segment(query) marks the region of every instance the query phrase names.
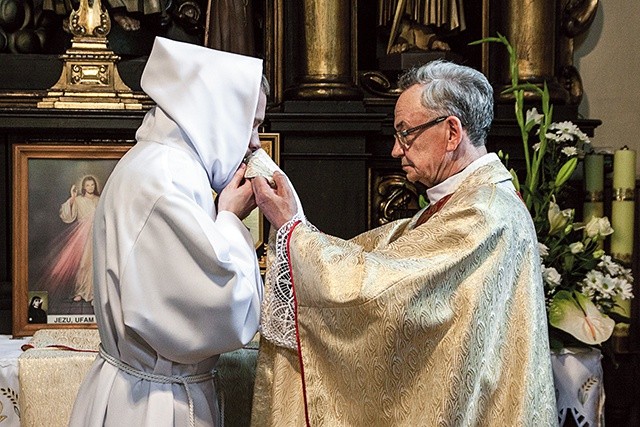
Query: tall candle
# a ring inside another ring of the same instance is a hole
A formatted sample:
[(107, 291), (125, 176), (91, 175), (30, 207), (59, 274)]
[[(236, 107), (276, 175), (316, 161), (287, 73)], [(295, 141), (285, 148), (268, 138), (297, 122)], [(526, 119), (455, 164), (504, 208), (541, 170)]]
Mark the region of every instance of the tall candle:
[(585, 198), (583, 210), (583, 221), (587, 222), (593, 217), (602, 217), (604, 214), (603, 199), (604, 177), (604, 156), (601, 154), (587, 154), (584, 159), (584, 166)]
[(614, 232), (611, 238), (611, 252), (614, 257), (626, 262), (630, 263), (633, 250), (634, 220), (634, 194), (635, 184), (636, 152), (625, 147), (615, 152), (614, 157), (612, 216), (611, 222)]
[[(611, 255), (628, 266), (631, 262), (633, 253), (635, 217), (634, 219), (635, 206), (634, 197), (636, 162), (636, 152), (625, 147), (615, 152), (614, 157), (613, 187), (612, 218), (611, 224), (614, 231), (611, 237)], [(617, 302), (620, 306), (620, 311), (627, 316), (630, 314), (630, 300), (625, 301), (619, 300)]]
[(614, 231), (611, 237), (611, 253), (613, 257), (622, 261), (628, 265), (630, 264), (633, 250), (634, 219), (634, 212), (635, 208), (633, 200), (612, 200), (612, 218), (611, 225)]
[(602, 192), (604, 187), (604, 158), (603, 154), (587, 154), (584, 159), (585, 181), (585, 188), (587, 192)]
[(627, 189), (631, 189), (635, 188), (636, 155), (636, 151), (628, 149), (625, 145), (623, 149), (617, 150), (614, 154), (613, 188), (616, 189), (622, 188)]

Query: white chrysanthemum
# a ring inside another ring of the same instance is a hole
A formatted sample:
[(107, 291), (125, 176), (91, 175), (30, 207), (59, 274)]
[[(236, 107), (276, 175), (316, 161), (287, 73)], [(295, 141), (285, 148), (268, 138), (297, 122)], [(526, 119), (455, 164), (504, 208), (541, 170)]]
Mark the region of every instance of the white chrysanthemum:
[(557, 140), (560, 141), (564, 142), (567, 141), (572, 141), (576, 138), (575, 137), (573, 134), (569, 133), (562, 133), (557, 136)]
[(570, 121), (565, 121), (561, 122), (556, 122), (552, 123), (549, 127), (550, 130), (557, 130), (561, 132), (561, 133), (565, 133), (576, 134), (579, 130), (579, 129), (575, 124)]
[(610, 255), (604, 255), (601, 259), (597, 266), (601, 269), (609, 274), (614, 276), (618, 275), (621, 271), (622, 267), (617, 263), (613, 261)]
[(622, 278), (618, 278), (617, 283), (617, 292), (620, 297), (624, 300), (626, 300), (630, 299), (634, 297), (632, 291), (632, 285), (626, 280)]
[(584, 144), (591, 144), (591, 142), (587, 135), (577, 128), (575, 132), (576, 137)]
[(578, 154), (578, 151), (576, 147), (569, 146), (571, 147), (566, 147), (562, 148), (561, 152), (567, 156), (569, 157), (574, 156)]
[(539, 142), (535, 144), (532, 147), (534, 151), (538, 151), (540, 149), (541, 143)]
[(614, 278), (608, 275), (604, 275), (599, 290), (605, 297), (612, 298), (617, 294), (617, 279)]
[(592, 270), (587, 273), (586, 274), (584, 279), (583, 280), (583, 284), (584, 284), (588, 287), (594, 287), (594, 288), (598, 287), (601, 282), (602, 282), (604, 276), (601, 271), (593, 270)]
[(597, 300), (597, 298), (595, 295), (595, 289), (592, 287), (587, 285), (583, 285), (580, 290), (581, 293), (587, 297), (592, 300)]
[(548, 140), (551, 140), (556, 142), (560, 142), (560, 136), (562, 136), (555, 133), (547, 132), (545, 135)]

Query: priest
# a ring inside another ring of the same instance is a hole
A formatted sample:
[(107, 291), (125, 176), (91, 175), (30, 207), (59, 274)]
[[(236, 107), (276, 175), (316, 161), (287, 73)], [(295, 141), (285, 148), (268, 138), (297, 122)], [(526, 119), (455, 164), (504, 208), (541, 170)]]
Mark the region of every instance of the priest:
[(270, 258), (261, 319), (261, 342), (252, 418), (254, 426), (549, 426), (557, 423), (539, 253), (532, 219), (511, 182), (512, 177), (495, 154), (486, 152), (485, 142), (493, 117), (493, 91), (487, 79), (475, 69), (437, 60), (408, 72), (399, 80), (402, 91), (395, 108), (395, 143), (390, 155), (399, 159), (409, 181), (425, 184), (430, 204), (412, 218), (395, 221), (346, 241), (323, 233), (307, 221), (296, 203), (295, 192), (284, 174), (274, 173), (274, 188), (262, 177), (253, 178), (252, 183), (258, 205), (277, 231), (270, 243)]

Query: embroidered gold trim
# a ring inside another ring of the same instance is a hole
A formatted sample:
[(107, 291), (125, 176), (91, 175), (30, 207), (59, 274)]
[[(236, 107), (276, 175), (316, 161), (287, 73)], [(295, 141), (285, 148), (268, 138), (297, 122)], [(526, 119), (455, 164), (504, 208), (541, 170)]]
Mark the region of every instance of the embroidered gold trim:
[(613, 199), (619, 201), (628, 201), (626, 200), (633, 201), (634, 199), (634, 189), (630, 188), (614, 188), (613, 191)]

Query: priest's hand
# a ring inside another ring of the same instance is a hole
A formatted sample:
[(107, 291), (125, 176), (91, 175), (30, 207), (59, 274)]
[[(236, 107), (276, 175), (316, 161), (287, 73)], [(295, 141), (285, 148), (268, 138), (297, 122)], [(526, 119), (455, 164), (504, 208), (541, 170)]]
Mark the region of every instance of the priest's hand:
[(218, 211), (229, 211), (233, 213), (242, 220), (246, 218), (257, 205), (253, 192), (251, 182), (244, 179), (246, 164), (241, 164), (239, 168), (235, 173), (228, 185), (223, 189), (218, 198)]
[(292, 219), (297, 212), (297, 205), (293, 190), (291, 188), (285, 175), (279, 172), (274, 172), (273, 179), (275, 183), (275, 188), (272, 188), (264, 177), (257, 177), (252, 179), (252, 183), (253, 189), (258, 206), (262, 212), (272, 225), (278, 229), (287, 222)]

